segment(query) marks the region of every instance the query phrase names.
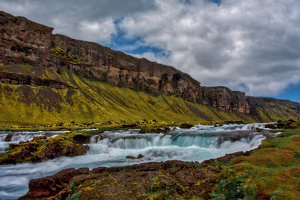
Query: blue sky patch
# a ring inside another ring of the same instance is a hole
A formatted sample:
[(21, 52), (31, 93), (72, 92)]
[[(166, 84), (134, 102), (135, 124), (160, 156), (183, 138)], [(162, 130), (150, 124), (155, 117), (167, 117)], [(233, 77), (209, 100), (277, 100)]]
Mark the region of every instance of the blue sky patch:
[(300, 84), (293, 84), (295, 85), (291, 85), (287, 88), (286, 88), (282, 94), (275, 96), (273, 96), (274, 98), (283, 99), (289, 100), (297, 102), (300, 102)]
[(125, 37), (126, 35), (126, 33), (120, 29), (118, 27), (118, 22), (115, 22), (117, 29), (117, 34), (113, 36), (112, 41), (112, 43), (108, 46), (111, 48), (115, 50), (117, 50), (130, 54), (142, 54), (147, 52), (151, 52), (157, 55), (159, 55), (158, 54), (167, 56), (166, 55), (165, 51), (159, 48), (147, 45), (144, 45), (144, 40), (143, 42), (142, 38), (137, 36), (129, 39), (130, 38)]
[(210, 0), (213, 2), (219, 5), (221, 4), (221, 0)]

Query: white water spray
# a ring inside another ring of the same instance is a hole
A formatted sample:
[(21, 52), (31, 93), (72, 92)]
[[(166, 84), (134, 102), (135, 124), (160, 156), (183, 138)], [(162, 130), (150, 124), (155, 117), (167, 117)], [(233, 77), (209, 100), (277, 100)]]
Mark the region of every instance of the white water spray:
[[(179, 160), (190, 161), (197, 161), (201, 162), (207, 159), (216, 158), (226, 154), (241, 151), (247, 151), (257, 148), (266, 137), (260, 133), (255, 133), (256, 128), (264, 128), (264, 124), (248, 124), (246, 125), (226, 125), (219, 127), (201, 125), (197, 125), (189, 129), (184, 129), (176, 128), (168, 134), (150, 134), (139, 134), (137, 130), (107, 132), (91, 138), (90, 149), (86, 155), (74, 157), (62, 157), (40, 163), (26, 163), (15, 165), (0, 166), (0, 199), (16, 199), (25, 194), (28, 190), (28, 183), (30, 179), (38, 178), (54, 174), (63, 169), (72, 167), (76, 168), (85, 167), (93, 168), (101, 166), (111, 167), (112, 166), (121, 166), (153, 161)], [(0, 150), (8, 147), (9, 142), (3, 142), (7, 134), (13, 134), (11, 143), (17, 143), (22, 140), (24, 141), (31, 140), (36, 136), (48, 136), (52, 137), (63, 132), (17, 132), (13, 133), (3, 132), (0, 135)], [(137, 156), (139, 153), (145, 156), (140, 159), (127, 159), (126, 156)]]

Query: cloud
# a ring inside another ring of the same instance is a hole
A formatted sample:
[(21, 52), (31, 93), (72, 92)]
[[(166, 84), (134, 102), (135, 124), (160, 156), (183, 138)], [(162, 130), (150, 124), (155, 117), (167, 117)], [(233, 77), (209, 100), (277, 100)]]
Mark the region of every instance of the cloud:
[[(233, 0), (223, 1), (219, 6), (209, 1), (191, 1), (189, 5), (176, 0), (165, 1), (157, 0), (158, 9), (141, 13), (125, 18), (119, 26), (127, 33), (127, 37), (141, 36), (145, 43), (172, 52), (168, 58), (157, 58), (168, 64), (188, 73), (204, 85), (224, 85), (234, 89), (240, 89), (251, 95), (275, 95), (279, 93), (292, 83), (299, 83), (300, 77), (299, 53), (300, 41), (299, 26), (300, 18), (299, 14), (300, 2), (295, 0), (279, 1), (268, 0), (264, 1), (254, 0), (243, 1)], [(152, 54), (148, 58), (153, 59)]]
[(113, 0), (91, 0), (87, 1), (77, 0), (68, 1), (52, 0), (53, 1), (43, 0), (36, 1), (34, 0), (0, 0), (1, 10), (17, 16), (24, 16), (33, 21), (50, 26), (55, 28), (53, 33), (60, 33), (77, 39), (86, 40), (90, 40), (104, 44), (110, 44), (113, 35), (116, 34), (115, 20), (119, 20), (126, 16), (136, 13), (143, 12), (150, 9), (154, 9), (156, 6), (154, 0), (129, 0), (125, 1)]
[[(1, 8), (5, 11), (17, 15), (22, 15), (32, 20), (54, 27), (56, 33), (61, 33), (82, 40), (90, 40), (132, 53), (138, 57), (145, 57), (151, 60), (173, 66), (189, 74), (203, 85), (210, 86), (224, 85), (233, 89), (245, 91), (249, 95), (277, 95), (293, 84), (300, 84), (300, 0), (275, 1), (271, 0), (225, 0), (221, 1), (209, 0), (130, 0), (126, 1), (114, 0), (92, 0), (87, 3), (79, 0), (67, 1), (54, 0), (50, 1), (42, 0), (38, 1), (30, 0), (0, 0)], [(147, 50), (139, 53), (133, 50), (142, 49)], [(115, 44), (116, 40), (121, 45)]]

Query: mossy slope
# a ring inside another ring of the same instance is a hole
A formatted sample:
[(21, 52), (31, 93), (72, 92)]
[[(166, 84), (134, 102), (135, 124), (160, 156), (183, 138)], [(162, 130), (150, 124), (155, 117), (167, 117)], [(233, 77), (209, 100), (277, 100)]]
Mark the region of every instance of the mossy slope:
[[(289, 118), (296, 119), (300, 116), (297, 112), (299, 112), (299, 108), (297, 106), (295, 102), (288, 101), (275, 99), (271, 98), (264, 98), (267, 99), (263, 102), (253, 102), (252, 105), (253, 110), (252, 112), (255, 118), (256, 118), (261, 121), (265, 122), (270, 121), (277, 121), (281, 119), (285, 119)], [(252, 99), (256, 99), (253, 96)]]
[[(103, 82), (89, 80), (76, 75), (67, 70), (57, 73), (50, 69), (41, 67), (39, 68), (28, 65), (1, 66), (1, 71), (20, 73), (45, 79), (54, 79), (65, 83), (71, 87), (63, 89), (58, 89), (42, 86), (18, 85), (7, 84), (0, 82), (0, 97), (1, 123), (40, 124), (51, 124), (61, 122), (71, 123), (72, 122), (80, 123), (95, 122), (101, 123), (111, 121), (118, 123), (130, 123), (142, 120), (156, 120), (160, 122), (185, 122), (187, 121), (197, 123), (203, 121), (241, 120), (245, 122), (254, 122), (257, 120), (251, 116), (235, 112), (231, 113), (220, 111), (215, 108), (188, 102), (178, 97), (163, 95), (156, 97), (138, 91), (134, 91), (128, 88), (124, 88), (113, 86)], [(297, 117), (296, 111), (288, 110), (282, 118)], [(273, 121), (269, 119), (263, 119), (263, 121)]]

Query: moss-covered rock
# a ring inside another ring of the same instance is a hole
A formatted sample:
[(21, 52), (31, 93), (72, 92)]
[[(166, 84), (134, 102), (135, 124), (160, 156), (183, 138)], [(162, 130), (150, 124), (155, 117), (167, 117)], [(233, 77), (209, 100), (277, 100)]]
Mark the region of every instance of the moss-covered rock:
[(6, 142), (10, 142), (12, 138), (12, 134), (7, 134), (4, 140)]
[(66, 156), (76, 156), (85, 154), (89, 148), (87, 145), (85, 146), (82, 144), (89, 142), (90, 136), (83, 133), (69, 133), (67, 134), (60, 135), (54, 138), (48, 138), (48, 139), (44, 136), (39, 136), (35, 137), (32, 141), (26, 142), (22, 142), (22, 141), (18, 144), (10, 144), (10, 150), (0, 155), (0, 164), (15, 164), (25, 162), (40, 162), (44, 160), (53, 159), (57, 157)]

